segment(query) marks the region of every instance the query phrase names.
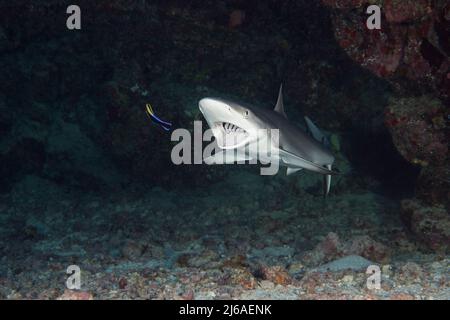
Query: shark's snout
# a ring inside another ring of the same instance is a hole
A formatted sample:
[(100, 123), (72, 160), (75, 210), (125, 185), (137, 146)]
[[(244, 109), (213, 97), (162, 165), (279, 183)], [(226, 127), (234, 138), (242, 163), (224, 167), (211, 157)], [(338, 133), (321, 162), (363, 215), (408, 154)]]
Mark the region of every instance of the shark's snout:
[(208, 105), (208, 100), (209, 100), (208, 98), (204, 98), (200, 100), (199, 103), (199, 108), (202, 114), (204, 114), (204, 110), (205, 110), (207, 103)]
[(231, 148), (236, 148), (248, 142), (249, 138), (249, 134), (248, 129), (243, 122), (244, 118), (241, 112), (231, 107), (229, 103), (221, 99), (207, 98), (200, 99), (199, 104), (199, 108), (208, 124), (212, 130), (213, 134), (215, 137), (219, 147), (224, 149)]
[(217, 99), (206, 97), (208, 98), (204, 98), (199, 101), (199, 108), (203, 115), (206, 112), (217, 112), (225, 110), (230, 111), (231, 111), (231, 107), (229, 105), (222, 101)]

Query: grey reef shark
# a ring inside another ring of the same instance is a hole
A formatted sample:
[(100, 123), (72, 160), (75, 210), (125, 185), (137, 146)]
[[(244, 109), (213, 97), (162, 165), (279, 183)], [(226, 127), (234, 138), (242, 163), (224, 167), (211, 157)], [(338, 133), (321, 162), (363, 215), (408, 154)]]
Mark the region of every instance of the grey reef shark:
[[(328, 141), (325, 136), (308, 117), (304, 116), (309, 132), (306, 132), (289, 122), (284, 110), (282, 91), (282, 86), (280, 86), (278, 97), (274, 110), (259, 108), (250, 105), (234, 102), (219, 98), (204, 98), (199, 101), (199, 108), (212, 131), (212, 132), (221, 151), (203, 160), (208, 164), (225, 164), (256, 159), (267, 161), (269, 153), (271, 156), (270, 161), (278, 161), (281, 166), (287, 167), (287, 176), (303, 169), (316, 172), (324, 175), (324, 194), (329, 195), (332, 175), (341, 174), (331, 169), (335, 158), (327, 147)], [(273, 128), (277, 134), (278, 141), (274, 142)], [(233, 150), (232, 156), (229, 156), (229, 150)], [(262, 149), (261, 146), (268, 146)]]

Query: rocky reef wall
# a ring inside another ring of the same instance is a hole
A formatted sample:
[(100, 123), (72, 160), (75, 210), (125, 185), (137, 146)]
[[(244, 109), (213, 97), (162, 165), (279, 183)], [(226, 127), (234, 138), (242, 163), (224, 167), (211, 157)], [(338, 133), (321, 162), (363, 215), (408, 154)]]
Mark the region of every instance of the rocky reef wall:
[[(410, 225), (412, 231), (434, 249), (449, 247), (450, 241), (447, 229), (450, 221), (448, 213), (450, 206), (450, 168), (448, 144), (449, 131), (450, 57), (449, 39), (450, 33), (450, 6), (448, 1), (428, 1), (388, 0), (373, 1), (357, 0), (323, 0), (324, 4), (331, 8), (336, 39), (340, 45), (353, 60), (379, 77), (385, 79), (392, 84), (393, 93), (384, 111), (384, 122), (390, 133), (395, 147), (405, 160), (422, 168), (416, 184), (416, 198), (402, 201), (402, 208), (406, 222)], [(366, 6), (375, 3), (382, 8), (382, 30), (369, 30), (364, 27), (364, 15)]]

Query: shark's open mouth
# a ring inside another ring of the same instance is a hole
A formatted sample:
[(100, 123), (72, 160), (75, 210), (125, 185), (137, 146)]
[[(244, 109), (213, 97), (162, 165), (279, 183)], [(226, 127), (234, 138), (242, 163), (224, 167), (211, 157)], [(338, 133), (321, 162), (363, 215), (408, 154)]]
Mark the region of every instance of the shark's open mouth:
[(246, 133), (246, 131), (238, 126), (235, 125), (230, 123), (224, 122), (222, 122), (221, 125), (226, 134), (241, 133)]
[(215, 128), (216, 126), (215, 134), (218, 144), (222, 148), (230, 148), (238, 146), (244, 144), (247, 140), (249, 136), (248, 132), (244, 129), (234, 124), (226, 122), (217, 122)]

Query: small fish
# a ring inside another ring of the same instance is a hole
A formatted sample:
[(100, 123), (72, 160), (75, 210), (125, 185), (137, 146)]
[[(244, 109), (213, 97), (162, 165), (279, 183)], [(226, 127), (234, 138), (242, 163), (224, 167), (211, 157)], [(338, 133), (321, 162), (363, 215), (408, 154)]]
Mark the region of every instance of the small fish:
[(148, 115), (152, 121), (160, 125), (164, 130), (169, 131), (171, 128), (172, 124), (168, 122), (166, 122), (158, 118), (155, 114), (150, 104), (146, 104), (146, 110)]

